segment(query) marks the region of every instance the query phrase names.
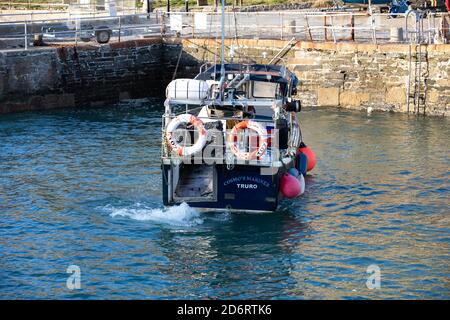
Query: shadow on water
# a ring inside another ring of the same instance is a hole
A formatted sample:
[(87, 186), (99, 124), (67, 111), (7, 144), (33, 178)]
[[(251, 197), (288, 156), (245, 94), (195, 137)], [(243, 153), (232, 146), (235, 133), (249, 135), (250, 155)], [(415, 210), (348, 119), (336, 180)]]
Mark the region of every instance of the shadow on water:
[[(161, 202), (160, 151), (160, 128), (162, 108), (159, 100), (131, 102), (109, 108), (78, 110), (56, 110), (8, 115), (0, 117), (0, 225), (2, 254), (0, 258), (0, 298), (156, 298), (269, 298), (273, 299), (350, 298), (449, 298), (449, 211), (449, 119), (413, 117), (386, 113), (367, 114), (346, 110), (309, 109), (300, 114), (305, 141), (318, 155), (317, 167), (306, 180), (306, 193), (299, 199), (284, 202), (276, 214), (204, 214), (186, 206), (163, 208)], [(366, 287), (367, 267), (372, 264), (379, 265), (382, 274), (381, 289), (371, 291)], [(66, 287), (67, 267), (73, 264), (80, 266), (82, 289), (71, 291)]]

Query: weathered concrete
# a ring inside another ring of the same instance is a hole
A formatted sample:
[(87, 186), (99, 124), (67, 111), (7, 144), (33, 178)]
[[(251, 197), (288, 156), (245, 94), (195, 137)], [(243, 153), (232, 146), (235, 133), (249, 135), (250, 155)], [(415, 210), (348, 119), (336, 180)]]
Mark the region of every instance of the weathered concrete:
[[(409, 45), (399, 44), (384, 44), (332, 43), (298, 42), (294, 48), (287, 54), (283, 62), (296, 73), (300, 80), (299, 97), (304, 106), (333, 106), (356, 109), (364, 109), (370, 106), (374, 109), (401, 112), (407, 112), (406, 98), (407, 92), (409, 56)], [(429, 45), (424, 47), (427, 52), (426, 93), (425, 101), (426, 105), (425, 113), (431, 115), (450, 116), (450, 45)], [(264, 51), (269, 58), (275, 55), (279, 50), (285, 46), (286, 42), (278, 40), (227, 40), (226, 46), (228, 51), (232, 45), (236, 53), (236, 57), (240, 57), (249, 62), (268, 62), (262, 58)], [(182, 41), (186, 52), (200, 60), (209, 60), (213, 58), (215, 49), (219, 43), (212, 39), (187, 39)], [(411, 105), (410, 111), (414, 110)]]

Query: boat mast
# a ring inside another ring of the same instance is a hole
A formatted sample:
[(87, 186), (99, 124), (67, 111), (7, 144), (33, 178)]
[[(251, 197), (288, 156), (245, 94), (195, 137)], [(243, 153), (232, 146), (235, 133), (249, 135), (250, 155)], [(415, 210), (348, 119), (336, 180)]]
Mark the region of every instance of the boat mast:
[(223, 100), (223, 88), (225, 81), (225, 69), (224, 62), (225, 48), (224, 50), (225, 44), (225, 0), (221, 0), (222, 5), (221, 12), (221, 68), (220, 72), (221, 76), (219, 84), (220, 92), (220, 100), (224, 101)]

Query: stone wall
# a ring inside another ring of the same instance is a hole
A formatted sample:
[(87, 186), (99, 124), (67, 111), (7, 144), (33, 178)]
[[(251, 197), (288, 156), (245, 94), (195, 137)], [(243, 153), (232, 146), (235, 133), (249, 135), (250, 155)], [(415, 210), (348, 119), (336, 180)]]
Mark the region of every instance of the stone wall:
[[(20, 50), (0, 51), (0, 113), (47, 108), (96, 106), (116, 102), (123, 99), (162, 95), (166, 86), (174, 76), (179, 77), (193, 77), (204, 61), (218, 61), (215, 54), (220, 52), (220, 43), (213, 39), (166, 39), (154, 38), (99, 45), (91, 45), (32, 48), (28, 51)], [(297, 74), (300, 80), (299, 97), (304, 106), (333, 106), (363, 110), (369, 107), (376, 109), (403, 112), (407, 110), (406, 101), (409, 46), (396, 44), (370, 45), (372, 44), (298, 42), (281, 61)], [(425, 114), (450, 116), (450, 45), (430, 45), (425, 47), (427, 54)], [(287, 44), (285, 40), (230, 40), (226, 42), (227, 61), (241, 61), (265, 63)], [(232, 45), (236, 54), (233, 59), (228, 56)]]
[[(160, 39), (144, 39), (103, 45), (93, 45), (50, 47), (33, 48), (27, 51), (21, 50), (0, 51), (0, 113), (4, 113), (17, 111), (65, 107), (87, 107), (113, 103), (123, 99), (144, 97), (154, 95), (161, 95), (172, 76), (181, 48), (180, 44), (165, 43)], [(189, 59), (183, 58), (186, 67), (179, 68), (179, 75), (189, 68)]]
[[(299, 97), (304, 106), (331, 106), (358, 109), (365, 109), (370, 107), (374, 109), (401, 112), (407, 112), (406, 98), (408, 78), (409, 54), (409, 45), (397, 44), (381, 44), (331, 43), (299, 42), (287, 53), (282, 62), (296, 73), (300, 80)], [(425, 113), (431, 115), (439, 115), (450, 116), (450, 45), (429, 45), (424, 48), (427, 52), (426, 92), (425, 101), (426, 106)], [(234, 46), (235, 56), (251, 62), (266, 62), (286, 45), (286, 41), (274, 40), (230, 40), (226, 44), (226, 55), (228, 56), (230, 47)], [(200, 60), (212, 60), (218, 43), (213, 39), (187, 39), (182, 42), (185, 51)], [(265, 54), (269, 59), (264, 59)], [(411, 105), (410, 111), (414, 110)]]
[[(289, 66), (294, 70), (301, 80), (300, 90), (303, 94), (304, 104), (323, 106), (338, 106), (357, 109), (364, 109), (368, 107), (390, 111), (407, 112), (407, 87), (409, 72), (409, 45), (388, 45), (320, 44), (300, 43), (296, 48), (295, 57), (289, 60)], [(424, 77), (426, 86), (425, 95), (425, 113), (431, 115), (441, 115), (450, 116), (450, 45), (430, 45), (423, 48), (427, 53), (427, 61), (423, 62)], [(411, 102), (410, 112), (415, 110)], [(413, 55), (416, 48), (412, 47)]]

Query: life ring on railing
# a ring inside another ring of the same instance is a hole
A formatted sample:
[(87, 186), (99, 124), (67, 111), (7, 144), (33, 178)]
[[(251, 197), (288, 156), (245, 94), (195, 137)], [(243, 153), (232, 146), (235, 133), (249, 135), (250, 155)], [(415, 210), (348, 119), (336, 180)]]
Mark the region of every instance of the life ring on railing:
[[(250, 120), (245, 120), (240, 122), (234, 126), (229, 134), (227, 139), (228, 145), (233, 154), (239, 159), (244, 160), (253, 160), (264, 155), (267, 150), (268, 146), (267, 130), (263, 126), (257, 122)], [(238, 130), (247, 129), (245, 128), (253, 130), (258, 133), (259, 139), (259, 146), (256, 150), (249, 152), (241, 152), (238, 148), (236, 144), (235, 138), (237, 135)]]
[[(165, 135), (170, 147), (175, 151), (177, 155), (182, 156), (189, 156), (198, 152), (201, 151), (206, 144), (207, 133), (201, 120), (195, 116), (190, 114), (182, 114), (175, 118), (167, 125)], [(188, 124), (188, 123), (192, 124), (197, 130), (198, 134), (198, 138), (196, 142), (191, 146), (186, 147), (182, 146), (176, 141), (173, 134), (178, 128), (181, 124)]]

